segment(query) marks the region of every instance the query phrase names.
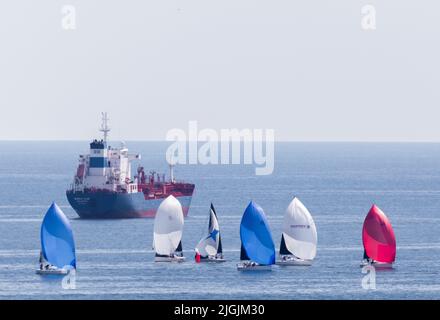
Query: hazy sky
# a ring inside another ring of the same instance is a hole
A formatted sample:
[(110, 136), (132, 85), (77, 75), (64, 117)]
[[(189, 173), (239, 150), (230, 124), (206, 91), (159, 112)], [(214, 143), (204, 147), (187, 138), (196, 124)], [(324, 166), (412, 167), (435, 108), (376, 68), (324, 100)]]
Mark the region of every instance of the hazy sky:
[[(108, 111), (111, 119), (111, 139), (136, 140), (163, 140), (170, 128), (187, 128), (189, 120), (197, 120), (200, 128), (274, 128), (277, 140), (305, 140), (440, 141), (440, 25), (438, 1), (395, 0), (379, 1), (335, 0), (296, 1), (288, 0), (128, 0), (74, 0), (68, 1), (40, 0), (1, 1), (0, 8), (0, 139), (60, 139), (83, 140), (99, 136), (97, 131), (101, 111)], [(376, 5), (377, 30), (367, 31), (361, 29), (361, 7), (367, 4)], [(63, 30), (61, 26), (61, 7), (67, 3), (76, 7), (76, 30)]]

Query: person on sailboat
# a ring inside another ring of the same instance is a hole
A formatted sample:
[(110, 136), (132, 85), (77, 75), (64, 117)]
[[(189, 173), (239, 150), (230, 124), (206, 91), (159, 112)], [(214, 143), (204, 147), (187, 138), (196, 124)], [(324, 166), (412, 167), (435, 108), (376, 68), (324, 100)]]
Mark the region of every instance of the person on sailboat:
[(369, 264), (373, 264), (375, 261), (368, 256), (365, 249), (364, 250), (364, 257), (363, 257), (365, 262)]
[(42, 251), (40, 251), (39, 261), (40, 269), (41, 270), (48, 270), (54, 267), (46, 261), (43, 255)]

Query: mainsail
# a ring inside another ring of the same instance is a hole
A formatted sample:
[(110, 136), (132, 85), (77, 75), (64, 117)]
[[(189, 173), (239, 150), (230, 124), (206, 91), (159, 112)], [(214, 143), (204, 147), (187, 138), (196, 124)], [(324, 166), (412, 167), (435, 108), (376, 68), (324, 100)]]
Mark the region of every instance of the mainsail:
[(181, 204), (174, 196), (170, 195), (161, 203), (157, 211), (154, 224), (154, 244), (153, 244), (156, 254), (168, 256), (172, 254), (178, 249), (179, 245), (181, 250), (181, 243), (184, 220), (183, 212)]
[(262, 265), (270, 265), (275, 263), (275, 249), (274, 244), (267, 220), (266, 219), (263, 209), (255, 203), (251, 201), (244, 213), (241, 221), (240, 230), (240, 236), (242, 244), (242, 257), (246, 257), (253, 261)]
[(283, 229), (280, 250), (280, 254), (291, 254), (298, 258), (306, 260), (312, 260), (316, 257), (317, 239), (317, 230), (313, 219), (310, 213), (296, 196), (291, 202), (285, 212), (283, 224)]
[(287, 249), (284, 238), (284, 235), (282, 234), (280, 245), (280, 251), (279, 251), (281, 255), (291, 255), (292, 253)]
[(209, 256), (214, 256), (218, 254), (218, 253), (222, 253), (222, 247), (221, 242), (220, 231), (216, 213), (214, 206), (211, 203), (209, 223), (208, 235), (202, 238), (197, 245), (196, 250), (201, 256), (205, 258)]
[(180, 241), (178, 246), (175, 251), (176, 254), (180, 256), (183, 256), (183, 252), (182, 241)]
[(244, 260), (250, 260), (250, 259), (247, 254), (245, 248), (244, 249), (243, 244), (241, 244), (240, 255), (240, 260), (246, 261)]
[(54, 203), (52, 203), (43, 220), (41, 227), (41, 245), (43, 258), (50, 264), (61, 269), (67, 267), (71, 267), (76, 268), (75, 244), (71, 227), (67, 218), (59, 207)]
[(390, 263), (394, 262), (396, 253), (396, 242), (393, 229), (389, 220), (383, 212), (375, 205), (373, 205), (366, 217), (363, 225), (362, 238), (365, 251), (364, 256), (379, 262)]

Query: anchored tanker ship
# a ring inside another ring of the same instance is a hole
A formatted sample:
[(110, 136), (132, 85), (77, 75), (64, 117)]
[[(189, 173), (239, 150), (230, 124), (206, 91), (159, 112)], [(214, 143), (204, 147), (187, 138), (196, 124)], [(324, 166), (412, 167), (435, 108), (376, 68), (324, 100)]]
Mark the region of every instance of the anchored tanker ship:
[(66, 192), (69, 203), (81, 218), (102, 219), (154, 217), (162, 200), (170, 195), (176, 197), (180, 202), (183, 208), (184, 216), (188, 213), (195, 185), (184, 182), (177, 182), (174, 178), (172, 165), (170, 165), (170, 177), (167, 181), (164, 174), (160, 175), (153, 171), (146, 174), (143, 167), (139, 166), (136, 174), (132, 179), (131, 166), (131, 161), (141, 158), (139, 154), (128, 154), (128, 149), (123, 145), (119, 148), (107, 146), (107, 139), (109, 131), (107, 114), (103, 113), (102, 131), (104, 136), (104, 140), (95, 140), (90, 143), (90, 154), (79, 156), (79, 164), (72, 185)]

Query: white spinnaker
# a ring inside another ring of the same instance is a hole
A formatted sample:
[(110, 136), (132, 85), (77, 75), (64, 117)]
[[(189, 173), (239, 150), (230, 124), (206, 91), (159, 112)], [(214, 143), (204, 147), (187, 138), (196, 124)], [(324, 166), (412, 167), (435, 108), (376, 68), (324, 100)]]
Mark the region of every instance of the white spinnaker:
[(314, 259), (316, 255), (317, 239), (317, 233), (315, 224), (310, 213), (304, 205), (295, 197), (286, 210), (283, 223), (283, 234), (285, 242), (287, 248), (292, 254), (301, 259), (308, 260)]
[(217, 254), (219, 242), (219, 233), (215, 233), (214, 239), (211, 235), (214, 230), (220, 231), (219, 230), (219, 226), (217, 218), (212, 209), (210, 211), (210, 218), (211, 224), (209, 227), (209, 233), (207, 236), (200, 240), (196, 247), (196, 249), (202, 257), (203, 256), (212, 256)]
[(155, 217), (154, 228), (154, 248), (157, 254), (164, 255), (169, 255), (174, 253), (180, 242), (182, 237), (182, 233), (184, 222), (184, 217), (182, 207), (179, 201), (174, 196), (170, 195), (164, 200), (163, 200), (158, 209)]

